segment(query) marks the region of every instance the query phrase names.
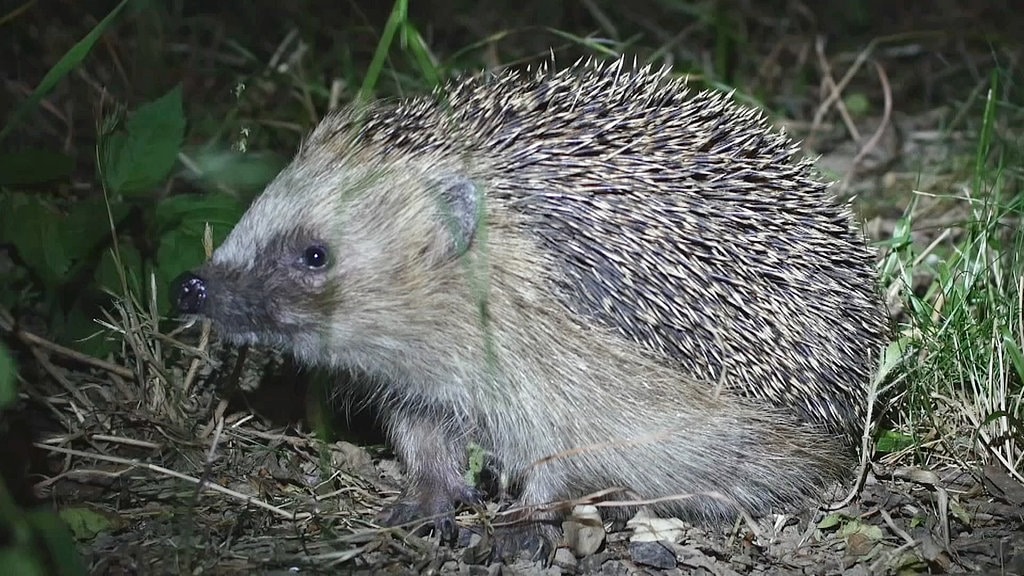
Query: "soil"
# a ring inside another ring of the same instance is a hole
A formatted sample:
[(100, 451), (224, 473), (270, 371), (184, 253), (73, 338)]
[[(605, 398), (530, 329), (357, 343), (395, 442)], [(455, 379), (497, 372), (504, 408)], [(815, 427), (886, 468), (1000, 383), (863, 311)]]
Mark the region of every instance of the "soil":
[[(401, 484), (401, 466), (386, 452), (339, 441), (324, 445), (309, 433), (268, 430), (249, 410), (225, 410), (221, 421), (207, 422), (188, 444), (157, 435), (160, 427), (152, 423), (132, 431), (134, 441), (147, 429), (155, 447), (133, 457), (140, 465), (104, 460), (138, 450), (109, 440), (95, 440), (97, 453), (74, 458), (74, 465), (48, 487), (48, 496), (67, 507), (84, 506), (108, 516), (112, 526), (81, 546), (96, 574), (244, 574), (248, 573), (383, 574), (807, 574), (1024, 573), (1024, 487), (994, 467), (969, 473), (955, 468), (932, 470), (871, 464), (864, 484), (850, 505), (810, 511), (800, 517), (775, 517), (716, 530), (682, 525), (660, 532), (666, 540), (633, 542), (635, 530), (610, 524), (597, 551), (579, 557), (563, 542), (549, 565), (523, 560), (507, 565), (474, 563), (482, 512), (462, 512), (459, 542), (441, 545), (434, 536), (375, 526), (375, 514), (398, 494)], [(195, 481), (210, 484), (197, 491)]]

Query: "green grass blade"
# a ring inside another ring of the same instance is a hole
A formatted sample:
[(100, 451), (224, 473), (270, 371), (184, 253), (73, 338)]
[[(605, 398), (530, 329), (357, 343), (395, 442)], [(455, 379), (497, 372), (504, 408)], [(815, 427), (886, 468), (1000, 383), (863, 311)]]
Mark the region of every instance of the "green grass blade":
[(407, 20), (407, 0), (396, 0), (393, 8), (377, 46), (371, 63), (367, 70), (365, 78), (357, 96), (357, 102), (365, 102), (373, 92), (396, 33)]
[(27, 100), (21, 103), (12, 115), (10, 119), (0, 132), (0, 143), (4, 140), (11, 130), (19, 124), (27, 113), (36, 107), (42, 99), (56, 86), (59, 81), (84, 60), (102, 34), (110, 24), (127, 4), (130, 0), (123, 0), (83, 38), (72, 47), (44, 77)]
[(441, 78), (426, 43), (414, 25), (410, 22), (406, 22), (402, 30), (403, 43), (413, 59), (423, 79), (427, 82), (429, 86), (434, 87), (440, 82)]
[(975, 189), (980, 192), (982, 188), (982, 177), (985, 173), (985, 164), (988, 158), (992, 143), (994, 126), (996, 119), (996, 107), (998, 103), (998, 71), (993, 71), (990, 77), (990, 83), (982, 119), (981, 131), (975, 161)]

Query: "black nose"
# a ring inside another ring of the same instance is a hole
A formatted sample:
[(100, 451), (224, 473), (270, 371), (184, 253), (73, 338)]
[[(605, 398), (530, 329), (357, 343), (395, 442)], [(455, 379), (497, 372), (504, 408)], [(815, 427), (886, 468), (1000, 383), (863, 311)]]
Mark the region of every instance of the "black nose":
[(201, 312), (207, 296), (206, 280), (190, 272), (185, 272), (177, 277), (172, 283), (171, 290), (171, 300), (179, 312), (195, 314)]

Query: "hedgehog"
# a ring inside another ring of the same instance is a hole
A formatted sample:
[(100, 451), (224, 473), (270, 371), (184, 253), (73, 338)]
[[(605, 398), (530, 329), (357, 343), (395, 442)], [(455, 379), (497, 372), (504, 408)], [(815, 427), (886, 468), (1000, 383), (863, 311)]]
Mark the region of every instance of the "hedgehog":
[(222, 340), (284, 349), (305, 365), (361, 376), (335, 391), (340, 405), (369, 404), (380, 414), (381, 425), (406, 471), (406, 487), (379, 517), (388, 526), (423, 519), (446, 540), (458, 533), (455, 512), (483, 497), (465, 478), (469, 444), (482, 446), (514, 488), (514, 515), (493, 530), (492, 558), (551, 555), (567, 503), (602, 492), (613, 515), (628, 516), (644, 504), (653, 512), (713, 526), (737, 518), (804, 509), (849, 474), (867, 412), (868, 387), (885, 334), (885, 318), (873, 277), (874, 256), (847, 203), (834, 199), (796, 143), (758, 112), (715, 90), (695, 93), (668, 67), (628, 65), (622, 57), (610, 63), (584, 59), (562, 69), (548, 63), (535, 70), (483, 73), (450, 81), (429, 95), (365, 104), (330, 113), (309, 133), (293, 160), (254, 201), (208, 263), (179, 277), (172, 295), (182, 315), (208, 317)]

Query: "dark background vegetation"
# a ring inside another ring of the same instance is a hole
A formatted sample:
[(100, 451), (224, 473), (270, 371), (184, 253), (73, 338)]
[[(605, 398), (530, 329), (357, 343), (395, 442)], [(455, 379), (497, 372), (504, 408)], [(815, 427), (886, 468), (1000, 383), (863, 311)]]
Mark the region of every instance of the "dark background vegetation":
[[(961, 96), (970, 75), (984, 75), (986, 62), (974, 62), (975, 70), (962, 70), (963, 57), (1018, 42), (1024, 16), (1016, 2), (947, 0), (905, 2), (836, 0), (819, 2), (722, 0), (718, 1), (642, 0), (627, 2), (564, 0), (479, 1), (429, 0), (410, 2), (409, 17), (432, 52), (441, 73), (538, 62), (553, 51), (562, 62), (595, 52), (575, 39), (600, 39), (608, 49), (673, 63), (678, 68), (774, 102), (776, 111), (795, 114), (817, 105), (815, 62), (804, 53), (807, 41), (821, 35), (830, 54), (861, 51), (874, 39), (907, 48), (904, 54), (888, 53), (924, 72), (893, 79), (895, 87), (908, 97), (899, 100), (923, 107), (939, 105)], [(60, 89), (78, 96), (61, 103), (65, 109), (78, 111), (69, 127), (82, 139), (94, 132), (99, 88), (130, 107), (156, 97), (182, 82), (189, 120), (214, 116), (233, 104), (230, 92), (237, 81), (257, 75), (293, 29), (308, 46), (301, 70), (322, 113), (326, 88), (334, 78), (347, 79), (350, 98), (366, 71), (392, 7), (389, 2), (268, 1), (176, 2), (136, 2), (90, 57), (87, 86), (82, 76), (64, 83)], [(7, 82), (23, 88), (35, 86), (52, 64), (114, 6), (115, 2), (52, 1), (39, 1), (5, 27), (0, 52)], [(394, 74), (384, 74), (375, 92), (390, 96), (420, 88), (415, 67), (395, 49), (390, 62)], [(242, 111), (257, 117), (287, 117), (296, 105), (280, 85), (276, 99), (264, 95)], [(18, 134), (22, 144), (59, 136), (38, 124)], [(19, 96), (16, 90), (4, 90), (4, 108), (10, 109)], [(192, 138), (207, 136), (194, 126)]]

